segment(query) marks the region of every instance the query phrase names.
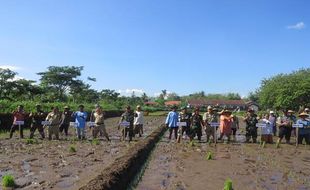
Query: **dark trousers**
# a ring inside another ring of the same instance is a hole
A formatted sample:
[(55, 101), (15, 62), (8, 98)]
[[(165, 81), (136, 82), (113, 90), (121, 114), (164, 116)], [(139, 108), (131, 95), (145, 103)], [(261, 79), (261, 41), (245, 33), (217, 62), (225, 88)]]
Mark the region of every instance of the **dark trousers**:
[(125, 140), (128, 134), (129, 138), (129, 141), (131, 141), (134, 134), (133, 127), (134, 126), (129, 126), (131, 127), (127, 127), (123, 128), (122, 132), (123, 134), (123, 140)]
[(287, 143), (290, 142), (291, 134), (292, 129), (287, 127), (281, 127), (279, 130), (279, 136), (280, 140), (284, 139), (282, 138), (285, 137)]
[(193, 140), (197, 134), (197, 136), (199, 141), (201, 141), (202, 131), (202, 130), (201, 126), (192, 126), (191, 131), (190, 139)]
[(188, 126), (182, 126), (181, 134), (183, 137), (184, 132), (188, 137), (190, 134), (190, 127)]
[(298, 144), (302, 144), (303, 139), (305, 139), (307, 145), (310, 145), (310, 134), (299, 134), (298, 137)]
[(178, 133), (178, 127), (170, 127), (169, 130), (169, 139), (171, 139), (172, 137), (173, 130), (174, 132), (175, 139), (177, 139)]
[(16, 132), (14, 131), (18, 129), (20, 133), (20, 138), (24, 138), (23, 133), (23, 125), (18, 126), (20, 125), (14, 125), (14, 123), (11, 127), (10, 132), (10, 138), (14, 137), (13, 136), (13, 133)]
[(256, 143), (257, 139), (257, 128), (255, 127), (247, 127), (246, 130), (246, 142), (249, 142), (252, 137), (253, 144), (254, 143)]
[(40, 124), (32, 124), (30, 130), (30, 138), (33, 138), (34, 136), (34, 134), (36, 130), (37, 128), (42, 138), (45, 138), (44, 130), (42, 125)]
[(68, 134), (69, 124), (63, 124), (59, 127), (59, 131), (61, 134), (64, 130), (66, 136), (68, 136)]
[(233, 128), (231, 129), (232, 131), (233, 136), (235, 136), (237, 131), (237, 128)]

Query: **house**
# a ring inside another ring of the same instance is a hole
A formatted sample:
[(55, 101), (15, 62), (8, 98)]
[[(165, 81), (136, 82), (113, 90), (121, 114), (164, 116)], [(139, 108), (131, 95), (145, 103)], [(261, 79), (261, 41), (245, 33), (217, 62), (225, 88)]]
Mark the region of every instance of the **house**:
[(197, 99), (187, 100), (188, 104), (188, 107), (206, 107), (208, 106), (225, 108), (233, 110), (246, 110), (247, 107), (245, 101), (243, 100), (209, 100)]
[(251, 101), (247, 101), (249, 102), (246, 102), (247, 108), (250, 109), (254, 110), (256, 113), (259, 109), (259, 105), (255, 102)]
[(181, 105), (181, 101), (167, 101), (164, 103), (166, 107), (171, 107), (175, 105), (176, 106), (180, 106)]

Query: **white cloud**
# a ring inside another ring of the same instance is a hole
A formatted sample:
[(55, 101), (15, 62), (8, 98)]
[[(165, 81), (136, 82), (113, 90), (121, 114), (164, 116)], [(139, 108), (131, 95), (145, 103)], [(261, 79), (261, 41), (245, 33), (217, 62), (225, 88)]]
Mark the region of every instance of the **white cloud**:
[(12, 79), (7, 80), (12, 82), (13, 81), (22, 80), (20, 79), (25, 79), (25, 78), (18, 76), (16, 76)]
[(294, 25), (291, 25), (287, 26), (287, 29), (291, 29), (300, 30), (305, 28), (306, 26), (303, 22), (299, 22)]
[(141, 96), (144, 92), (145, 94), (145, 91), (141, 89), (129, 89), (123, 90), (119, 89), (121, 90), (116, 91), (122, 95), (127, 96), (133, 95), (131, 94), (134, 92), (136, 96)]
[(11, 65), (0, 65), (0, 68), (3, 69), (9, 69), (13, 71), (19, 70), (22, 68), (17, 66)]

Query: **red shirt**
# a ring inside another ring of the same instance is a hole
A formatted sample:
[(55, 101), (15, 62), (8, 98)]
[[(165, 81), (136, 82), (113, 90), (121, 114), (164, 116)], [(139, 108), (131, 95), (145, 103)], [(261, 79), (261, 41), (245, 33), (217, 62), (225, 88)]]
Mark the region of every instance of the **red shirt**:
[(25, 112), (21, 111), (23, 112), (14, 111), (16, 112), (13, 112), (14, 119), (14, 123), (17, 121), (24, 121), (25, 119), (25, 114), (26, 116)]

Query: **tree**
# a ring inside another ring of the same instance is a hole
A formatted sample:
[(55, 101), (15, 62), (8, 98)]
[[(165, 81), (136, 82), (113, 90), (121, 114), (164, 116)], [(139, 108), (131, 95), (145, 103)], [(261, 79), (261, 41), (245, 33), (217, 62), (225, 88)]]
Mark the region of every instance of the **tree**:
[(10, 99), (9, 95), (11, 94), (13, 89), (12, 90), (13, 83), (14, 85), (14, 80), (13, 80), (17, 73), (8, 69), (4, 69), (0, 68), (0, 98), (3, 99), (3, 98)]
[(57, 96), (55, 98), (59, 100), (64, 100), (65, 98), (65, 93), (69, 91), (69, 90), (72, 85), (76, 85), (77, 79), (78, 81), (77, 77), (81, 76), (81, 72), (83, 69), (83, 67), (67, 66), (59, 67), (61, 66), (49, 66), (48, 71), (39, 73), (37, 74), (41, 76), (40, 82), (41, 80), (41, 84), (44, 88), (48, 88), (51, 91), (56, 91), (53, 93)]
[(147, 102), (148, 100), (148, 95), (147, 97), (146, 93), (143, 93), (141, 97), (141, 100), (142, 98), (143, 102)]

